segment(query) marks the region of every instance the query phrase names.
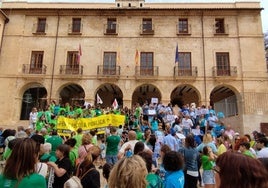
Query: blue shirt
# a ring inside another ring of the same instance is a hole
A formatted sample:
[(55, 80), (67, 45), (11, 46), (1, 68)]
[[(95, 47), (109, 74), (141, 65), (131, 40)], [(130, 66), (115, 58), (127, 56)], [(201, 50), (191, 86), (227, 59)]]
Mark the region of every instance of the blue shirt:
[(185, 179), (184, 178), (184, 174), (182, 170), (178, 170), (180, 171), (173, 171), (175, 172), (167, 171), (166, 174), (164, 182), (164, 187), (167, 188), (183, 188), (184, 186)]

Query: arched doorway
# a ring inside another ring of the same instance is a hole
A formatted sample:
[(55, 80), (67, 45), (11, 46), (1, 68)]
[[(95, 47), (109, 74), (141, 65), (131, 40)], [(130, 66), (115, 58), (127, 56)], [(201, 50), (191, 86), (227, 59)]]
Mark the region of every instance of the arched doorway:
[(112, 104), (115, 99), (117, 100), (119, 106), (122, 107), (123, 107), (123, 94), (121, 90), (117, 85), (108, 83), (104, 83), (106, 84), (102, 84), (97, 90), (95, 96), (95, 105), (97, 105), (97, 93), (98, 95), (102, 101), (102, 104), (99, 103), (100, 106), (101, 104), (101, 107), (111, 107)]
[(181, 108), (184, 104), (188, 104), (195, 103), (197, 105), (199, 105), (200, 97), (198, 96), (200, 96), (197, 90), (193, 86), (189, 85), (180, 85), (173, 90), (171, 94), (171, 102), (173, 106), (176, 105), (177, 105)]
[(68, 103), (72, 106), (76, 105), (83, 106), (84, 104), (85, 93), (83, 88), (80, 86), (76, 84), (68, 84), (70, 85), (66, 85), (60, 92), (60, 98), (59, 103), (62, 105), (66, 104), (64, 103)]
[(214, 109), (217, 112), (223, 112), (226, 118), (227, 117), (238, 115), (237, 101), (237, 97), (235, 93), (230, 87), (226, 86), (216, 86), (212, 91), (210, 95), (210, 104)]
[(157, 98), (159, 102), (160, 100), (161, 102), (161, 94), (158, 88), (155, 86), (151, 84), (144, 84), (142, 85), (137, 87), (134, 92), (132, 96), (132, 105), (133, 105), (138, 102), (141, 106), (142, 105), (145, 103), (146, 100), (150, 105), (152, 98)]
[(38, 109), (45, 109), (45, 108), (47, 105), (47, 90), (40, 84), (31, 84), (28, 89), (25, 90), (23, 94), (22, 101), (21, 111), (20, 120), (27, 120), (29, 119), (29, 115), (31, 111), (32, 108), (35, 107)]

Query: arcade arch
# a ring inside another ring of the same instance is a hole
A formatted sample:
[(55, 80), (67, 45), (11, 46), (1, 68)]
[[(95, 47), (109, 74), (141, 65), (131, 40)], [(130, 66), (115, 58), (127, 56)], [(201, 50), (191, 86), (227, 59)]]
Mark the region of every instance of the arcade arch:
[(29, 115), (33, 107), (37, 107), (39, 109), (45, 109), (45, 108), (47, 105), (47, 91), (45, 87), (41, 84), (37, 83), (31, 83), (26, 86), (25, 85), (25, 89), (23, 92), (22, 96), (21, 111), (20, 120), (27, 120), (29, 119)]
[(134, 91), (132, 97), (132, 106), (136, 103), (138, 102), (141, 105), (143, 105), (146, 100), (150, 105), (152, 97), (153, 98), (157, 98), (159, 102), (160, 100), (161, 102), (161, 94), (159, 89), (155, 86), (151, 84), (145, 84), (138, 86)]
[(210, 104), (214, 109), (217, 112), (223, 112), (226, 118), (227, 117), (238, 115), (238, 109), (237, 96), (235, 90), (228, 86), (226, 86), (220, 85), (222, 86), (218, 86), (213, 89), (210, 95)]
[(170, 95), (172, 105), (177, 105), (181, 108), (184, 104), (189, 104), (194, 103), (197, 105), (199, 105), (200, 97), (200, 95), (196, 88), (190, 85), (181, 85), (179, 86), (178, 86), (172, 91), (171, 96)]
[(72, 106), (77, 104), (78, 105), (83, 106), (84, 104), (85, 92), (83, 88), (80, 85), (76, 84), (69, 84), (64, 86), (63, 87), (59, 93), (59, 103), (62, 105), (66, 104), (64, 103), (68, 103)]
[(111, 107), (112, 104), (116, 97), (116, 99), (118, 103), (118, 105), (122, 107), (123, 105), (123, 93), (119, 87), (117, 85), (109, 83), (105, 83), (105, 84), (100, 85), (96, 91), (95, 96), (95, 106), (97, 103), (97, 93), (103, 102), (104, 103), (100, 104), (103, 107)]

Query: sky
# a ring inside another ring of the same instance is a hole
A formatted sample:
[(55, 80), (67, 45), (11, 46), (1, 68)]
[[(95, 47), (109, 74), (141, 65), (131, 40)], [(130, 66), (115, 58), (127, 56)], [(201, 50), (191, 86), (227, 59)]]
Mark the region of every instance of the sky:
[[(145, 0), (145, 2), (228, 2), (243, 1), (256, 1), (261, 3), (261, 7), (265, 9), (261, 12), (263, 32), (268, 32), (268, 0)], [(115, 0), (28, 0), (28, 2), (115, 2)], [(1, 6), (1, 3), (0, 4)], [(1, 0), (0, 1), (1, 2)]]

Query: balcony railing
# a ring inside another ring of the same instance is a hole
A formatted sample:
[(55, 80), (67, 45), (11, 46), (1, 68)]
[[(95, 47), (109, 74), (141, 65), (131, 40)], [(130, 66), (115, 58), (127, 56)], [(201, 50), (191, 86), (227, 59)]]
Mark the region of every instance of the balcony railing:
[(191, 35), (191, 25), (189, 25), (189, 23), (187, 28), (180, 29), (178, 23), (176, 28), (177, 30), (177, 35)]
[(68, 34), (71, 35), (81, 35), (82, 33), (83, 25), (81, 24), (69, 24), (68, 27)]
[(120, 75), (120, 71), (121, 67), (119, 66), (115, 66), (109, 67), (101, 65), (100, 64), (97, 68), (97, 74), (98, 78), (118, 78)]
[(60, 74), (63, 75), (82, 75), (83, 73), (83, 66), (81, 65), (61, 65), (60, 68)]
[(174, 69), (174, 77), (178, 78), (183, 77), (197, 77), (198, 71), (197, 72), (197, 67), (195, 66), (193, 66), (189, 68), (181, 68), (177, 66), (175, 66)]
[(154, 35), (154, 25), (152, 24), (141, 24), (141, 35)]
[(46, 74), (46, 70), (48, 68), (44, 65), (38, 66), (33, 66), (29, 64), (23, 64), (23, 67), (22, 72), (25, 74)]
[(135, 76), (137, 77), (150, 78), (154, 78), (158, 76), (159, 74), (159, 67), (157, 66), (136, 66), (135, 69)]
[(46, 34), (46, 32), (48, 25), (44, 23), (40, 24), (36, 23), (37, 24), (33, 24), (32, 33), (37, 35), (40, 34), (38, 35), (42, 35)]
[(117, 35), (118, 33), (118, 24), (105, 24), (104, 27), (104, 34), (107, 35)]
[(229, 28), (227, 24), (224, 24), (224, 26), (222, 28), (218, 27), (215, 25), (213, 25), (214, 31), (214, 35), (228, 35), (229, 33)]
[(237, 75), (237, 67), (235, 66), (225, 67), (220, 69), (216, 66), (214, 66), (213, 69), (213, 76), (216, 77), (236, 77)]

